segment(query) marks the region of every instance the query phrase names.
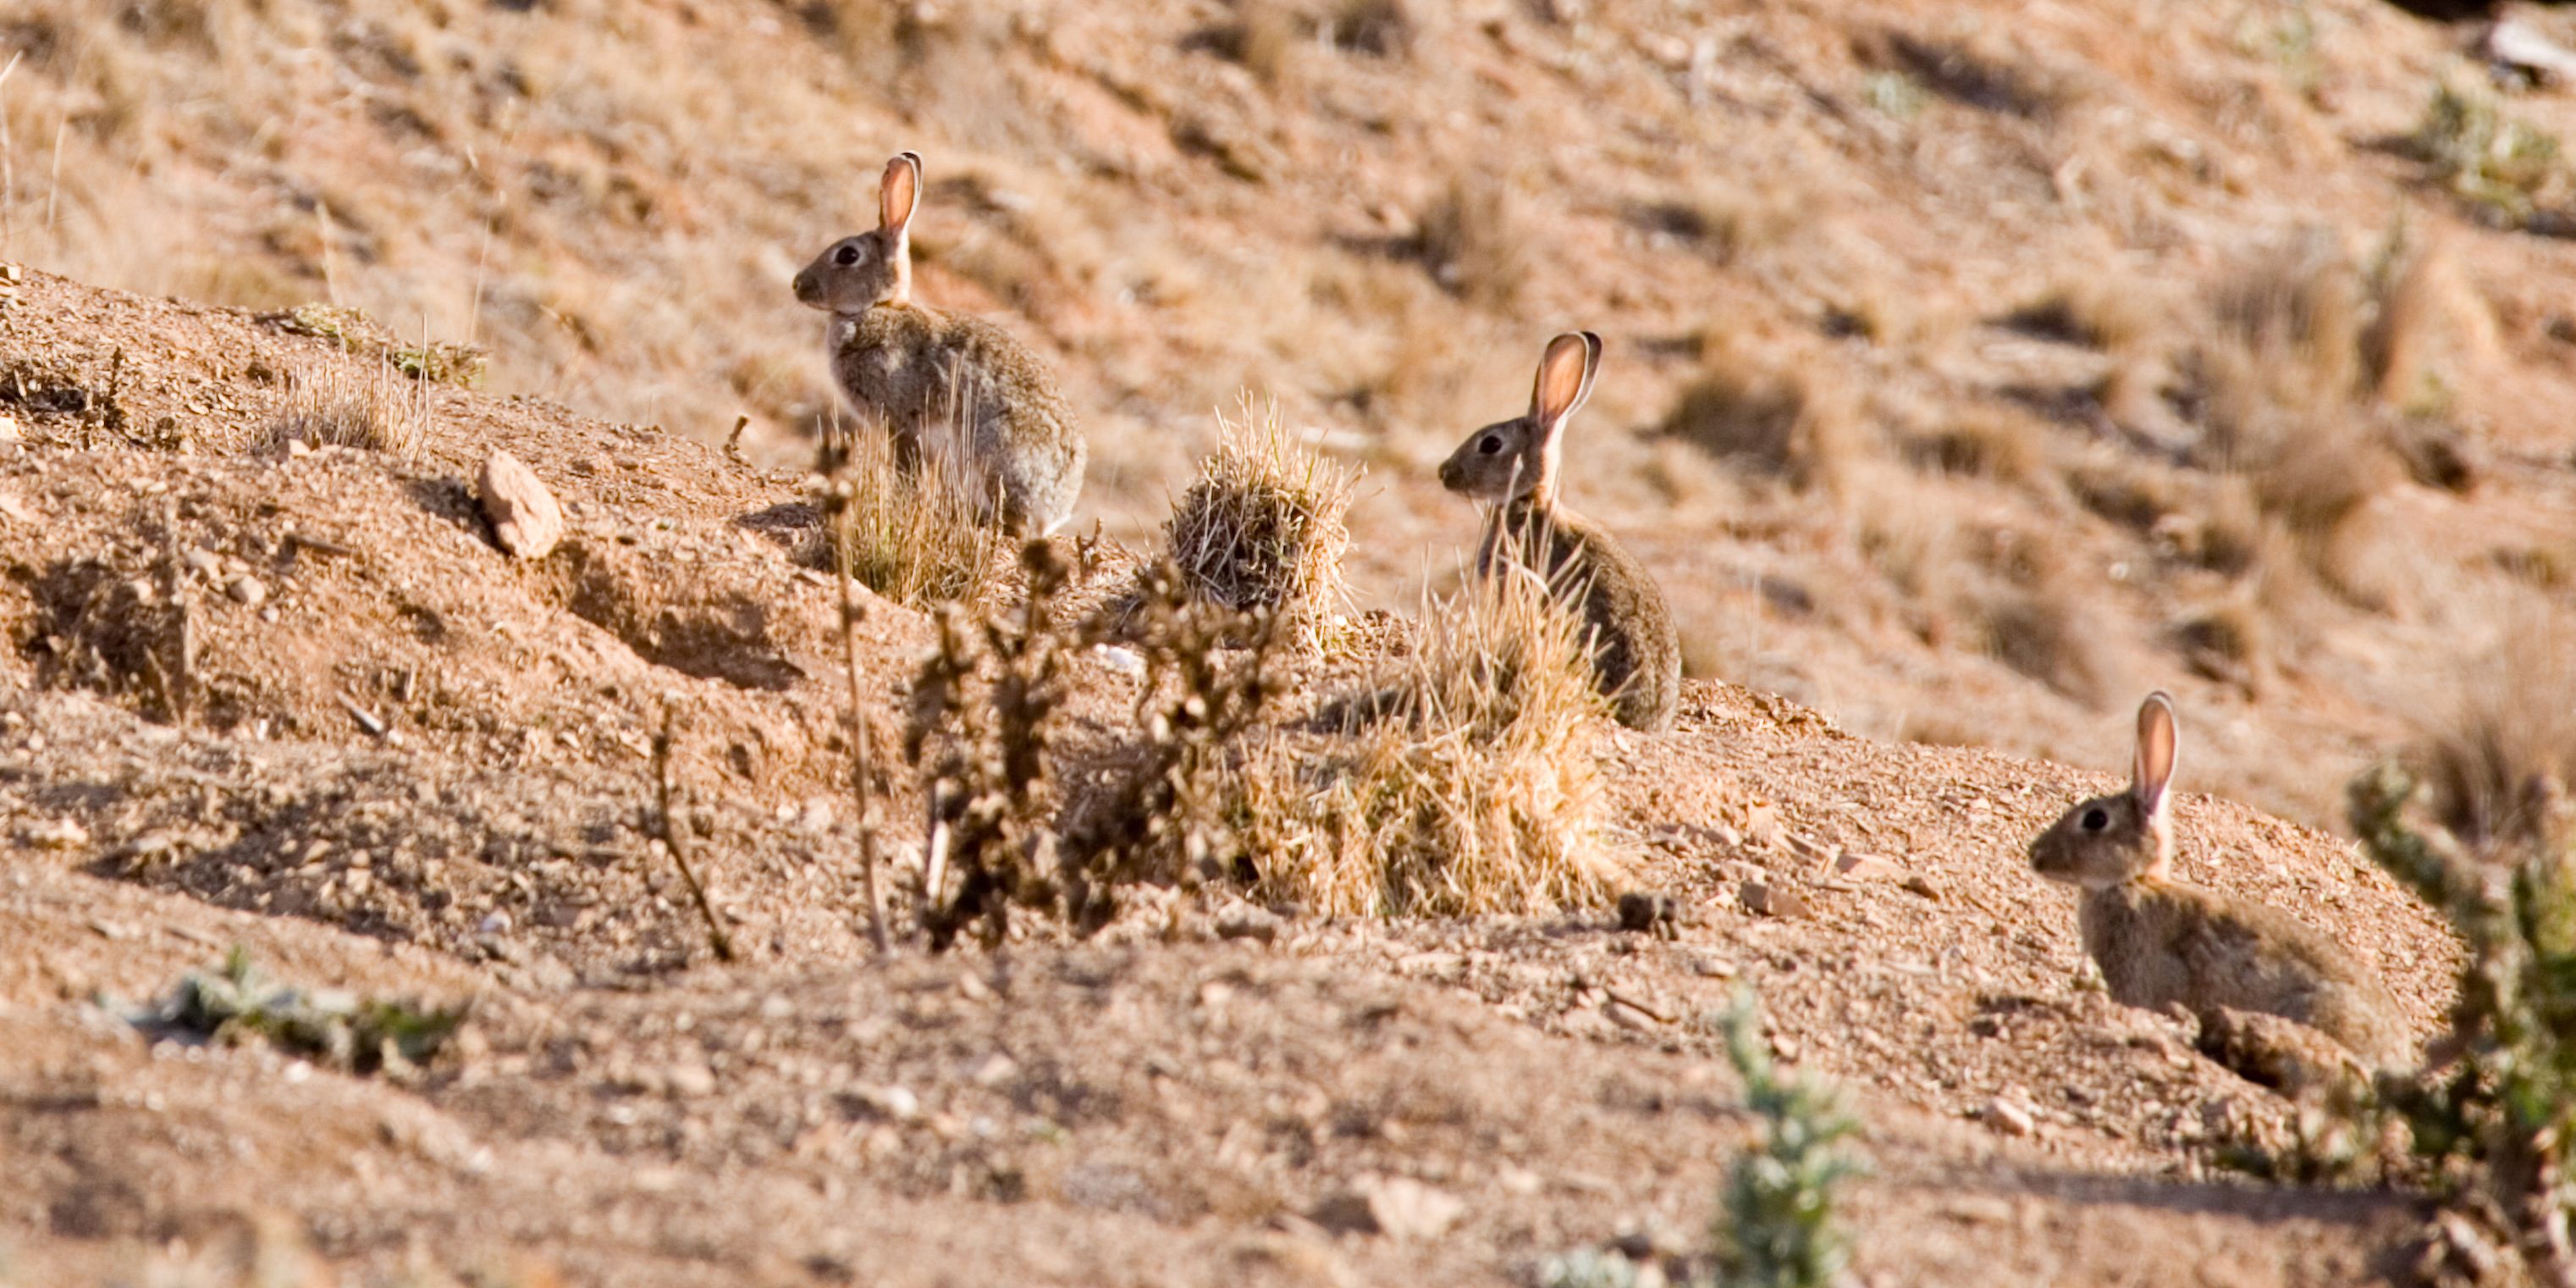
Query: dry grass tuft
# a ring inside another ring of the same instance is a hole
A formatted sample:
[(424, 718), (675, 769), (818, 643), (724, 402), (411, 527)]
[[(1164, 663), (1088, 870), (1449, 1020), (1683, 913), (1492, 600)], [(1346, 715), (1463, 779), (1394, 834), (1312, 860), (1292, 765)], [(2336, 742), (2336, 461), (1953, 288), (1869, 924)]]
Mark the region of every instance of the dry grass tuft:
[(426, 440), (431, 414), (427, 387), (400, 378), (390, 366), (378, 365), (365, 376), (353, 377), (334, 367), (306, 374), (294, 384), (281, 407), (266, 425), (254, 450), (284, 452), (291, 442), (302, 442), (307, 448), (346, 447), (382, 453), (403, 461), (414, 459)]
[(2094, 274), (2068, 277), (2005, 316), (2002, 323), (2029, 334), (2114, 353), (2129, 350), (2154, 337), (2165, 323), (2157, 301), (2135, 280)]
[(1453, 178), (1418, 216), (1411, 250), (1442, 286), (1463, 299), (1491, 307), (1506, 307), (1516, 300), (1533, 269), (1542, 240), (1519, 209), (1519, 199), (1506, 178), (1479, 171)]
[(1185, 492), (1165, 526), (1171, 557), (1192, 594), (1237, 611), (1272, 609), (1311, 626), (1338, 617), (1346, 598), (1341, 566), (1350, 538), (1344, 521), (1358, 472), (1329, 461), (1297, 441), (1281, 422), (1275, 402), (1256, 407), (1248, 398), (1236, 417), (1219, 416), (1219, 448), (1202, 462), (1199, 479)]
[(1393, 715), (1336, 735), (1279, 737), (1253, 753), (1237, 781), (1247, 852), (1261, 893), (1331, 915), (1462, 915), (1535, 912), (1602, 902), (1617, 889), (1627, 864), (1603, 827), (1604, 804), (1588, 726), (1608, 710), (1593, 686), (1581, 623), (1530, 577), (1479, 584), (1428, 611), (1423, 643), (1406, 661), (1383, 703)]
[[(915, 470), (899, 467), (890, 437), (865, 425), (845, 430), (847, 458), (824, 481), (824, 487), (843, 490), (846, 507), (841, 524), (822, 538), (840, 543), (841, 568), (880, 595), (913, 608), (930, 609), (946, 603), (978, 608), (991, 602), (1005, 585), (1011, 543), (1008, 535), (984, 522), (985, 500), (963, 466), (936, 452), (926, 454)], [(832, 567), (828, 545), (818, 564)]]
[(1904, 452), (1918, 467), (1956, 476), (1987, 478), (2010, 483), (2024, 483), (2037, 476), (2045, 462), (2044, 429), (2027, 414), (2014, 411), (1979, 409), (1960, 414), (1933, 430), (1913, 434), (1904, 440)]
[(1661, 423), (1661, 432), (1690, 442), (1713, 454), (1773, 475), (1784, 476), (1800, 487), (1832, 486), (1844, 476), (1861, 447), (1860, 427), (1844, 391), (1809, 370), (1771, 365), (1739, 346), (1720, 344), (1705, 358), (1701, 372), (1682, 392)]
[(1993, 579), (1963, 596), (1962, 606), (1983, 649), (2009, 667), (2083, 704), (2094, 705), (2121, 689), (2119, 637), (2107, 633), (2102, 623), (2113, 618), (2099, 602), (2099, 593), (2053, 545), (2010, 533), (1999, 533), (1989, 554)]
[(2534, 599), (2505, 610), (2496, 645), (2458, 667), (2454, 697), (2422, 719), (2413, 756), (2419, 774), (2432, 791), (2431, 805), (2442, 826), (2476, 850), (2531, 838), (2554, 823), (2548, 814), (2576, 779), (2576, 625), (2563, 612)]

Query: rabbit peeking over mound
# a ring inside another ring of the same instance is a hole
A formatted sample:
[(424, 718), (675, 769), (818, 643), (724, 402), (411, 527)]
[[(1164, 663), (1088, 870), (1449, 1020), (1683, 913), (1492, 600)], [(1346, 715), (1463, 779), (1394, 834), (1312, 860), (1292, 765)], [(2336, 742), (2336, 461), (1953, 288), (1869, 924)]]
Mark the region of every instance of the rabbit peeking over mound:
[(889, 161), (881, 182), (879, 228), (837, 240), (795, 276), (793, 288), (799, 302), (831, 314), (825, 340), (836, 385), (860, 418), (882, 425), (893, 438), (897, 463), (917, 470), (926, 451), (935, 463), (957, 469), (992, 508), (991, 519), (1017, 535), (1048, 534), (1064, 524), (1082, 487), (1087, 456), (1087, 443), (1044, 360), (1000, 327), (980, 318), (942, 312), (912, 303), (908, 231), (921, 193), (922, 158), (907, 150)]
[(1563, 425), (1590, 395), (1600, 362), (1601, 340), (1590, 331), (1557, 335), (1543, 352), (1528, 414), (1475, 431), (1439, 468), (1439, 480), (1448, 491), (1492, 506), (1476, 561), (1479, 575), (1489, 579), (1521, 568), (1535, 574), (1580, 610), (1591, 635), (1594, 676), (1621, 723), (1644, 731), (1669, 728), (1678, 704), (1681, 675), (1680, 638), (1665, 600), (1646, 568), (1597, 523), (1556, 502)]
[(2029, 844), (2029, 859), (2040, 876), (2079, 887), (2079, 933), (2115, 1001), (2156, 1010), (2178, 1003), (2207, 1024), (2235, 1011), (2266, 1014), (2302, 1023), (2334, 1039), (2372, 1069), (2402, 1069), (2415, 1063), (2416, 1051), (2402, 1010), (2376, 974), (2328, 936), (2270, 907), (2172, 880), (2170, 784), (2178, 756), (2178, 724), (2170, 697), (2159, 691), (2146, 698), (2138, 714), (2133, 782), (2126, 792), (2081, 801)]

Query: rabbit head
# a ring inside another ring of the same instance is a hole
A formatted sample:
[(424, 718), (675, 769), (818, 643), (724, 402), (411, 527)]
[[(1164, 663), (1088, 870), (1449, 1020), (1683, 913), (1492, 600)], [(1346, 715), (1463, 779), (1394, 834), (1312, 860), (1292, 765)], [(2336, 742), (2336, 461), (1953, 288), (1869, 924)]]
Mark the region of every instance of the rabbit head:
[(1599, 365), (1601, 340), (1589, 331), (1560, 334), (1548, 343), (1538, 368), (1530, 410), (1522, 417), (1490, 425), (1469, 436), (1439, 468), (1439, 479), (1446, 490), (1474, 500), (1501, 503), (1526, 499), (1542, 507), (1553, 500), (1563, 424), (1589, 397)]
[(880, 226), (871, 232), (848, 236), (830, 245), (793, 279), (793, 290), (800, 303), (836, 314), (857, 315), (878, 304), (909, 302), (910, 282), (908, 225), (917, 208), (921, 185), (922, 161), (918, 154), (906, 150), (889, 161), (880, 184)]
[(2160, 880), (2168, 875), (2171, 845), (2169, 791), (2178, 753), (2178, 724), (2170, 697), (2159, 690), (2147, 696), (2138, 713), (2133, 781), (2126, 792), (2092, 798), (2078, 803), (2031, 843), (2028, 853), (2034, 870), (2045, 878), (2098, 890), (2139, 879)]

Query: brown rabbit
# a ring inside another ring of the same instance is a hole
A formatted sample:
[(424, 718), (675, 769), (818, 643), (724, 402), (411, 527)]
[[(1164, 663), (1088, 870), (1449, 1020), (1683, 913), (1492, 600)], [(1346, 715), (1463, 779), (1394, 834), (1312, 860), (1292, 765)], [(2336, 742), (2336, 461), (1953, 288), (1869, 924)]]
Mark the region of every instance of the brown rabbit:
[(1044, 360), (997, 325), (976, 317), (944, 313), (911, 303), (908, 229), (920, 196), (922, 159), (908, 150), (889, 161), (881, 182), (879, 228), (834, 242), (796, 275), (793, 286), (798, 301), (831, 314), (826, 336), (832, 371), (841, 391), (861, 417), (879, 421), (893, 437), (899, 465), (914, 469), (925, 449), (987, 496), (999, 498), (1000, 524), (1018, 534), (1049, 533), (1066, 521), (1082, 485), (1087, 455), (1085, 439)]
[(1555, 503), (1563, 424), (1588, 398), (1598, 369), (1602, 341), (1591, 332), (1556, 335), (1543, 352), (1528, 415), (1477, 430), (1439, 468), (1440, 481), (1451, 492), (1493, 505), (1476, 561), (1480, 575), (1490, 578), (1516, 567), (1532, 570), (1579, 604), (1592, 635), (1596, 678), (1621, 723), (1646, 731), (1669, 728), (1678, 702), (1681, 673), (1680, 639), (1665, 601), (1648, 571), (1600, 525)]
[(2114, 1000), (2156, 1010), (2179, 1003), (2206, 1023), (2227, 1011), (2266, 1013), (2308, 1025), (2341, 1043), (2371, 1067), (2402, 1068), (2415, 1063), (2415, 1049), (2403, 1012), (2376, 975), (2329, 937), (2272, 908), (2172, 881), (2170, 787), (2178, 752), (2178, 728), (2171, 698), (2156, 691), (2139, 708), (2133, 782), (2127, 792), (2083, 800), (2030, 843), (2029, 858), (2040, 876), (2081, 887), (2078, 929)]

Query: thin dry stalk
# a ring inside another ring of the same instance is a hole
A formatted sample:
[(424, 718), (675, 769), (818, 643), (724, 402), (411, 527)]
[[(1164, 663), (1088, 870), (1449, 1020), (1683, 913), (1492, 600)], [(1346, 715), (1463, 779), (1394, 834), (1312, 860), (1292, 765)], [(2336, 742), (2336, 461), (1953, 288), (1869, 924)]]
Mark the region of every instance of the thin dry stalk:
[(727, 922), (711, 903), (691, 861), (693, 843), (687, 839), (687, 828), (676, 815), (676, 793), (671, 763), (676, 718), (674, 713), (666, 709), (662, 726), (651, 744), (656, 790), (655, 822), (657, 833), (669, 849), (687, 889), (706, 926), (710, 945), (720, 960), (730, 963), (738, 959)]
[(825, 435), (818, 449), (818, 471), (825, 480), (822, 529), (832, 557), (832, 573), (839, 595), (839, 627), (847, 688), (847, 734), (851, 747), (852, 789), (856, 804), (861, 863), (862, 897), (867, 908), (870, 942), (881, 955), (891, 950), (877, 845), (874, 777), (871, 756), (874, 728), (864, 701), (864, 687), (856, 633), (865, 611), (856, 594), (849, 556), (854, 543), (846, 530), (854, 520), (853, 485), (848, 435)]

